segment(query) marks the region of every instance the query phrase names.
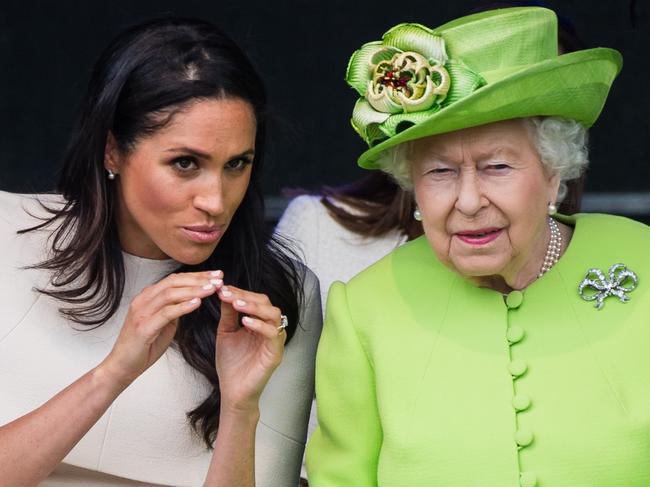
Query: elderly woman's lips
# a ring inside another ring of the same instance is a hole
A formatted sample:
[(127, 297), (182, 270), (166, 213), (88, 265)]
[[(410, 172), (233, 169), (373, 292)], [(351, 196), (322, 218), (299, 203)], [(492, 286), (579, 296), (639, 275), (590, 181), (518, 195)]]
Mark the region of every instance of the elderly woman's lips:
[(462, 232), (456, 233), (456, 237), (465, 243), (476, 246), (480, 246), (485, 245), (493, 241), (500, 236), (503, 230), (501, 229), (486, 229), (484, 230), (468, 232)]
[(219, 227), (212, 227), (194, 226), (192, 227), (182, 227), (182, 230), (189, 239), (196, 242), (205, 243), (210, 243), (214, 242), (218, 240), (222, 234), (222, 229)]

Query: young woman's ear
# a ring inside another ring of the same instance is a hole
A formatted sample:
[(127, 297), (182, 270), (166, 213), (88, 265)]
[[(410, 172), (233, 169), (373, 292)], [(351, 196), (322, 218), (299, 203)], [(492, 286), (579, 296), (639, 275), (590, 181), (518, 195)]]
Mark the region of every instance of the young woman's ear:
[(113, 134), (110, 131), (107, 136), (104, 153), (104, 164), (105, 168), (109, 174), (109, 177), (113, 176), (119, 173), (119, 163), (120, 159), (119, 155), (119, 151), (117, 147), (117, 143)]

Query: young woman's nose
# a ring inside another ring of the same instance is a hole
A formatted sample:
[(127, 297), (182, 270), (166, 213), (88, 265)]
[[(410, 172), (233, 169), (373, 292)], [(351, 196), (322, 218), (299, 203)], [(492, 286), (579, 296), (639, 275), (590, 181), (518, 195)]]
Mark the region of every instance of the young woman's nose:
[(218, 215), (224, 211), (224, 204), (223, 183), (221, 175), (212, 178), (202, 186), (194, 198), (194, 206), (199, 209), (213, 216)]

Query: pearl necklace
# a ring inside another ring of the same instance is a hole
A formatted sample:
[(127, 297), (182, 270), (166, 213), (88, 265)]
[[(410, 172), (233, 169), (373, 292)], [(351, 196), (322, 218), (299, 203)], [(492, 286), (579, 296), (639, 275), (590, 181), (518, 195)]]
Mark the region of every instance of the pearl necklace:
[(548, 219), (548, 223), (551, 235), (543, 263), (537, 278), (541, 277), (556, 264), (559, 259), (562, 247), (562, 236), (558, 224), (554, 219), (549, 217)]

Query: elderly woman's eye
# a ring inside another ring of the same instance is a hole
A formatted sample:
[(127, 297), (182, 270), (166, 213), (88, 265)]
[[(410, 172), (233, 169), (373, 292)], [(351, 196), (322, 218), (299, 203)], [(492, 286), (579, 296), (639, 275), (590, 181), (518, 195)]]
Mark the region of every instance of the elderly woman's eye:
[(180, 172), (188, 172), (193, 170), (198, 169), (198, 165), (195, 159), (191, 157), (180, 157), (173, 160), (172, 164), (175, 169)]
[(429, 173), (437, 176), (448, 175), (453, 173), (455, 171), (451, 168), (445, 167), (441, 167), (439, 168), (434, 168), (430, 170), (429, 169)]
[(501, 170), (505, 170), (510, 168), (509, 164), (503, 163), (492, 163), (487, 166), (487, 169), (500, 171)]

